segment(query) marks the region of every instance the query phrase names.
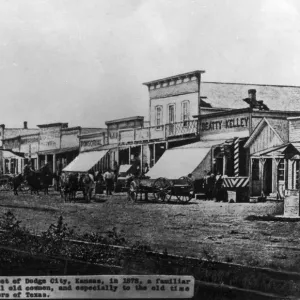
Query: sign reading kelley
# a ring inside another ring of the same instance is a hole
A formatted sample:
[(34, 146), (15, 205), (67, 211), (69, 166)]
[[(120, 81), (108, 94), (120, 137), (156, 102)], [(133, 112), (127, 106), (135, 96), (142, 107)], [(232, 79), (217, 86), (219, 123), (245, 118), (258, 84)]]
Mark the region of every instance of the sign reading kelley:
[(248, 127), (249, 121), (249, 117), (240, 117), (236, 118), (232, 118), (223, 120), (210, 121), (204, 122), (201, 123), (201, 130), (204, 131), (209, 131), (227, 129), (235, 128)]

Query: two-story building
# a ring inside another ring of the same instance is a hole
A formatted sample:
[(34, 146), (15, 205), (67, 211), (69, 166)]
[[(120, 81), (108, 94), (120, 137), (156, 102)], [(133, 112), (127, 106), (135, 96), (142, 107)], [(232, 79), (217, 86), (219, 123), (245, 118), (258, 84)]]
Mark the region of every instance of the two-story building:
[[(283, 168), (284, 162), (273, 160), (266, 160), (266, 165), (260, 157), (260, 151), (267, 150), (268, 146), (281, 147), (290, 141), (290, 129), (294, 121), (300, 114), (300, 87), (211, 82), (202, 82), (201, 78), (204, 71), (194, 71), (144, 83), (148, 87), (149, 95), (149, 121), (142, 123), (137, 122), (132, 128), (122, 128), (109, 121), (105, 125), (110, 126), (113, 134), (99, 135), (100, 145), (82, 151), (104, 151), (105, 162), (102, 167), (112, 166), (116, 160), (118, 164), (125, 164), (132, 163), (132, 159), (138, 158), (142, 166), (146, 161), (152, 168), (148, 174), (153, 178), (163, 176), (171, 178), (181, 175), (185, 175), (195, 171), (196, 178), (203, 176), (205, 170), (226, 175), (225, 183), (228, 189), (250, 188), (250, 196), (257, 196), (263, 194), (278, 198), (278, 183), (283, 181), (281, 177), (294, 179), (285, 185), (286, 189), (297, 184), (297, 163), (293, 162), (293, 168), (288, 166), (290, 162), (285, 163), (289, 171)], [(95, 139), (97, 135), (82, 136), (82, 141), (89, 138)], [(290, 145), (287, 151), (293, 149)]]
[[(91, 169), (94, 171), (103, 171), (109, 168), (114, 169), (120, 164), (139, 163), (140, 165), (141, 155), (140, 147), (131, 147), (132, 141), (134, 139), (135, 131), (143, 128), (144, 122), (144, 117), (138, 116), (131, 117), (106, 121), (107, 128), (96, 132), (79, 135), (80, 141), (80, 153), (73, 162), (64, 169), (67, 172), (84, 172)], [(119, 141), (122, 134), (123, 139), (129, 141), (124, 145), (120, 145)]]
[[(275, 108), (279, 102), (284, 102), (282, 98), (277, 102), (273, 95), (282, 96), (282, 89), (284, 89), (283, 95), (293, 103), (297, 103), (287, 95), (300, 98), (300, 87), (288, 87), (260, 86), (260, 90), (264, 90), (265, 95), (269, 92), (273, 97), (267, 101), (256, 100), (256, 89), (250, 89), (248, 99), (240, 98), (238, 104), (233, 105), (239, 109), (221, 109), (217, 112), (208, 113), (206, 108), (202, 114), (202, 106), (199, 107), (200, 114), (194, 117), (198, 118), (199, 142), (189, 144), (166, 151), (161, 158), (148, 174), (152, 178), (162, 177), (175, 178), (192, 173), (196, 179), (203, 177), (206, 170), (222, 174), (226, 177), (224, 181), (226, 188), (242, 192), (242, 199), (263, 194), (273, 198), (278, 198), (278, 187), (277, 168), (282, 168), (282, 163), (276, 165), (276, 160), (270, 161), (265, 165), (266, 171), (254, 161), (252, 155), (258, 151), (273, 146), (284, 144), (288, 141), (288, 127), (289, 118), (300, 116), (300, 105), (297, 112), (295, 105), (291, 105), (289, 110), (270, 110), (268, 104)], [(260, 136), (256, 133), (262, 131), (267, 123), (269, 127)], [(257, 171), (252, 172), (253, 168), (260, 171), (264, 175), (256, 176)], [(251, 177), (254, 172), (255, 180)]]

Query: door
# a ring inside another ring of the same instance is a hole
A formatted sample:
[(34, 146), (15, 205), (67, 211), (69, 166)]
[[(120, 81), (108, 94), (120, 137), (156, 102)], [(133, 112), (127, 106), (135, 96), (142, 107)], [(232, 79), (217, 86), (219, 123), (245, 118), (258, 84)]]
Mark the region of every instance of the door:
[(168, 117), (169, 129), (169, 135), (174, 135), (174, 131), (175, 115), (175, 105), (169, 105)]
[(272, 176), (273, 178), (272, 169), (272, 159), (266, 159), (264, 166), (264, 194), (266, 195), (270, 195), (268, 194), (272, 193)]

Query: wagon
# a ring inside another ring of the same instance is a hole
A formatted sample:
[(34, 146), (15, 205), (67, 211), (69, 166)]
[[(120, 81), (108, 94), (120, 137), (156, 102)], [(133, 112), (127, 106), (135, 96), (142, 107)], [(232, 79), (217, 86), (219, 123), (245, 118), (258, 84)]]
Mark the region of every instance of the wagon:
[[(6, 191), (13, 190), (13, 178), (16, 176), (9, 174), (5, 174), (0, 176), (0, 191)], [(18, 190), (23, 191), (28, 191), (30, 188), (26, 180), (24, 180), (20, 185), (18, 188)]]
[(120, 165), (117, 179), (115, 183), (115, 192), (121, 192), (128, 191), (128, 173), (129, 175), (132, 168), (132, 165)]
[(169, 179), (162, 177), (156, 179), (144, 178), (136, 178), (131, 181), (128, 192), (128, 196), (130, 200), (136, 201), (138, 197), (138, 193), (142, 197), (143, 192), (145, 195), (145, 200), (148, 200), (148, 193), (153, 194), (155, 201), (170, 201), (172, 197), (176, 197), (177, 201), (183, 203), (187, 203), (193, 198), (194, 194), (194, 186), (193, 181), (189, 178), (184, 176), (177, 179)]
[(1, 175), (0, 178), (0, 189), (1, 191), (5, 191), (12, 190), (13, 186), (12, 188), (12, 180), (13, 176), (11, 175)]

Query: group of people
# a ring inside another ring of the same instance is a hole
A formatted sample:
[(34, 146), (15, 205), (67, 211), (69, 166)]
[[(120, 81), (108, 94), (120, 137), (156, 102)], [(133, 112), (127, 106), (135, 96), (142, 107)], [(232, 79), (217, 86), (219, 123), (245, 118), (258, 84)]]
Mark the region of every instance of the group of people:
[(217, 202), (225, 200), (226, 196), (226, 190), (223, 186), (223, 177), (219, 171), (216, 176), (214, 173), (205, 171), (204, 174), (203, 181), (203, 185), (205, 196), (205, 200), (213, 200), (215, 197)]

